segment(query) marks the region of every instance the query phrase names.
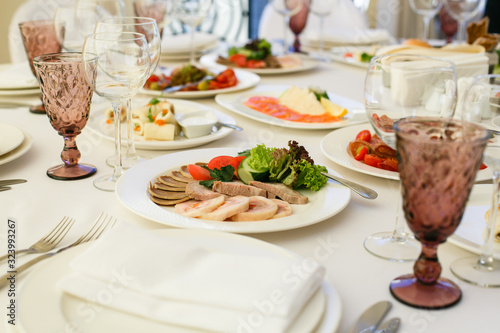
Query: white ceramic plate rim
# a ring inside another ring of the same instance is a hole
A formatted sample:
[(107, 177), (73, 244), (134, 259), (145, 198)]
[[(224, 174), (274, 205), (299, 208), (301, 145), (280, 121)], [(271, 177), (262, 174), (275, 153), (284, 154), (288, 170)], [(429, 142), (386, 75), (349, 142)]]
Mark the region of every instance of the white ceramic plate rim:
[[(91, 244), (84, 245), (71, 249), (56, 257), (39, 265), (24, 282), (17, 298), (23, 301), (23, 313), (27, 314), (22, 318), (29, 318), (25, 322), (18, 320), (18, 326), (20, 332), (29, 333), (44, 331), (57, 331), (69, 325), (61, 308), (64, 298), (68, 297), (57, 288), (58, 277), (71, 272), (68, 263), (87, 248)], [(205, 231), (162, 229), (151, 230), (167, 238), (170, 237), (207, 242), (213, 247), (245, 253), (260, 253), (278, 257), (298, 257), (298, 255), (278, 246), (249, 237), (225, 233)], [(331, 333), (336, 331), (341, 319), (341, 301), (338, 293), (332, 284), (325, 277), (321, 287), (327, 305), (323, 304), (323, 316), (319, 318), (316, 329), (312, 333)], [(126, 320), (128, 316), (123, 313), (122, 319)], [(105, 310), (116, 314), (118, 312), (111, 310)], [(108, 332), (113, 330), (110, 326)]]
[[(302, 60), (301, 66), (289, 68), (258, 68), (254, 69), (248, 68), (241, 68), (241, 70), (249, 71), (258, 74), (280, 74), (295, 73), (312, 69), (319, 65), (319, 61), (313, 58), (306, 56), (299, 56)], [(206, 66), (214, 67), (217, 66), (225, 66), (216, 62), (219, 53), (212, 53), (202, 56), (200, 59), (200, 63)], [(239, 68), (235, 66), (234, 68)]]
[[(348, 146), (349, 142), (354, 140), (356, 135), (362, 130), (370, 130), (373, 134), (373, 131), (370, 124), (362, 124), (358, 125), (336, 130), (329, 133), (321, 140), (320, 147), (324, 155), (330, 160), (346, 168), (365, 174), (392, 180), (399, 180), (399, 175), (398, 173), (369, 166), (361, 162), (354, 159), (348, 151)], [(483, 181), (491, 179), (492, 175), (491, 168), (487, 168), (483, 170), (479, 170), (476, 176), (476, 181)]]
[(36, 95), (40, 94), (40, 89), (38, 88), (31, 88), (29, 89), (21, 89), (15, 90), (17, 89), (5, 90), (0, 90), (0, 96), (17, 96), (32, 95)]
[[(484, 215), (491, 205), (493, 185), (489, 184), (475, 184), (472, 190), (461, 222), (454, 234), (448, 238), (449, 242), (457, 246), (476, 254), (480, 254), (484, 239), (483, 234), (487, 225)], [(500, 261), (500, 243), (495, 241), (493, 245), (494, 257)]]
[[(172, 141), (149, 141), (137, 136), (134, 141), (135, 148), (147, 150), (170, 150), (188, 148), (202, 145), (222, 138), (230, 134), (234, 131), (226, 127), (220, 127), (209, 135), (193, 138), (184, 138)], [(108, 140), (114, 141), (114, 128), (111, 124), (108, 129), (100, 127), (105, 125), (105, 116), (104, 111), (110, 107), (109, 103), (104, 103), (97, 106), (93, 106), (87, 127), (90, 130)], [(168, 98), (168, 101), (174, 104), (175, 110), (180, 114), (184, 114), (183, 107), (190, 108), (194, 110), (211, 110), (221, 122), (236, 125), (235, 120), (231, 117), (217, 110), (200, 103), (186, 100)], [(137, 98), (133, 100), (133, 108), (146, 105), (151, 98)], [(123, 126), (123, 134), (127, 127)]]
[(26, 153), (31, 147), (33, 143), (33, 140), (31, 136), (27, 132), (23, 131), (24, 135), (24, 139), (20, 146), (19, 146), (15, 149), (1, 156), (0, 157), (0, 165), (2, 165), (12, 161), (20, 157)]
[(22, 130), (12, 125), (0, 123), (0, 156), (9, 152), (15, 149), (21, 145), (24, 140), (24, 134)]
[[(4, 84), (0, 85), (0, 91), (6, 91), (6, 92), (14, 90), (26, 90), (36, 88), (38, 89), (38, 82), (36, 78), (32, 73), (28, 66), (30, 66), (27, 61), (20, 63), (14, 63), (4, 64), (0, 65), (0, 76), (3, 76), (5, 71), (16, 71), (18, 76), (20, 71), (24, 78), (23, 82), (16, 82), (15, 78), (11, 78), (9, 81), (8, 86)], [(24, 80), (29, 80), (29, 82)]]
[(295, 122), (279, 119), (254, 110), (242, 104), (250, 97), (255, 96), (265, 96), (278, 97), (291, 86), (271, 85), (263, 85), (249, 92), (236, 94), (220, 94), (215, 97), (215, 102), (231, 111), (249, 118), (255, 120), (271, 125), (289, 128), (306, 129), (316, 130), (323, 129), (333, 129), (348, 126), (359, 123), (367, 122), (363, 104), (345, 97), (328, 92), (329, 97), (333, 102), (346, 108), (348, 113), (343, 120), (331, 123), (309, 123)]
[(341, 63), (342, 63), (362, 68), (367, 69), (369, 66), (369, 62), (362, 62), (358, 60), (356, 60), (352, 58), (348, 58), (344, 57), (344, 54), (351, 51), (356, 50), (366, 50), (366, 51), (370, 50), (370, 47), (335, 47), (330, 49), (327, 53), (330, 58)]
[[(234, 69), (238, 82), (236, 86), (220, 89), (209, 90), (201, 91), (180, 91), (172, 93), (168, 93), (162, 94), (162, 91), (147, 90), (143, 88), (140, 90), (141, 94), (153, 96), (158, 96), (178, 98), (196, 98), (211, 97), (217, 94), (234, 92), (244, 90), (256, 86), (260, 81), (260, 77), (253, 73), (241, 70)], [(220, 69), (211, 69), (218, 72)]]
[[(337, 214), (345, 208), (351, 199), (351, 191), (341, 185), (330, 182), (318, 192), (303, 190), (299, 191), (311, 199), (306, 205), (293, 205), (294, 213), (289, 216), (277, 219), (251, 222), (219, 222), (187, 217), (174, 213), (174, 207), (161, 207), (152, 202), (147, 192), (147, 188), (150, 182), (160, 175), (184, 165), (197, 162), (208, 162), (211, 158), (221, 155), (236, 156), (241, 149), (233, 148), (212, 148), (179, 152), (162, 156), (143, 162), (128, 170), (118, 181), (115, 192), (120, 202), (134, 213), (152, 221), (162, 224), (181, 228), (214, 230), (238, 233), (249, 233), (272, 232), (298, 228), (321, 222)], [(334, 171), (328, 170), (332, 174), (340, 176)]]

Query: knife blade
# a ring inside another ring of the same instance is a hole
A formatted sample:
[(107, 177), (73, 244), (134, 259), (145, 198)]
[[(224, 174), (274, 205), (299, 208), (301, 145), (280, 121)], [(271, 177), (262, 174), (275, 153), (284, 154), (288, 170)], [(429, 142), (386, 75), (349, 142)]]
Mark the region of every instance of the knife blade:
[(171, 93), (176, 92), (182, 89), (189, 87), (197, 86), (201, 82), (210, 80), (214, 78), (215, 77), (211, 75), (207, 75), (209, 76), (206, 76), (201, 80), (194, 82), (168, 87), (162, 90), (164, 91), (161, 92), (166, 93)]
[(381, 301), (371, 306), (361, 314), (361, 315), (353, 325), (349, 331), (349, 333), (369, 333), (374, 331), (391, 308), (393, 304), (389, 301)]
[(7, 180), (0, 180), (0, 187), (2, 186), (13, 185), (21, 183), (24, 183), (28, 181), (24, 179), (9, 179)]
[(375, 332), (376, 333), (396, 333), (399, 327), (400, 323), (400, 318), (391, 318), (380, 325)]

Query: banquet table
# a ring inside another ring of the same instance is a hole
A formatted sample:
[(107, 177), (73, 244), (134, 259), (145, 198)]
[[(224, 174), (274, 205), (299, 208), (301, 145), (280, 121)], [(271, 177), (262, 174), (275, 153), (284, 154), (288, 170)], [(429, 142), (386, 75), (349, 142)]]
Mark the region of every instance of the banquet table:
[[(399, 193), (397, 181), (372, 176), (339, 166), (323, 155), (320, 146), (321, 139), (333, 130), (311, 130), (284, 128), (262, 123), (231, 112), (216, 104), (212, 97), (195, 100), (230, 115), (243, 130), (193, 149), (218, 148), (225, 147), (250, 148), (260, 143), (284, 148), (289, 140), (295, 140), (307, 148), (314, 161), (337, 172), (343, 177), (373, 189), (380, 195), (374, 200), (366, 200), (352, 192), (349, 204), (335, 216), (309, 226), (290, 230), (246, 235), (287, 249), (303, 257), (317, 259), (326, 269), (326, 276), (338, 293), (341, 301), (341, 318), (336, 332), (347, 332), (361, 312), (374, 303), (383, 300), (390, 300), (393, 305), (388, 317), (401, 317), (400, 333), (437, 332), (498, 332), (499, 327), (497, 318), (500, 308), (500, 290), (477, 287), (460, 281), (448, 269), (454, 259), (472, 255), (467, 251), (448, 242), (439, 246), (439, 258), (443, 268), (442, 275), (451, 279), (462, 288), (463, 298), (456, 306), (439, 310), (422, 310), (405, 305), (392, 298), (388, 284), (395, 277), (412, 272), (413, 262), (397, 263), (378, 258), (364, 250), (363, 241), (369, 234), (393, 230)], [(76, 181), (57, 181), (46, 176), (46, 169), (61, 162), (59, 158), (63, 144), (62, 139), (51, 126), (46, 116), (28, 112), (27, 107), (0, 108), (0, 121), (21, 128), (33, 138), (33, 145), (26, 154), (0, 167), (0, 179), (25, 178), (27, 183), (15, 185), (11, 190), (0, 192), (0, 211), (1, 221), (0, 236), (1, 252), (6, 252), (7, 236), (7, 219), (14, 219), (17, 223), (16, 245), (19, 250), (35, 242), (64, 216), (75, 217), (76, 223), (60, 245), (68, 245), (88, 229), (101, 211), (114, 216), (119, 220), (148, 229), (171, 228), (139, 216), (122, 205), (114, 192), (99, 191), (91, 184), (96, 176)], [(330, 92), (361, 102), (365, 70), (340, 63), (322, 63), (314, 69), (282, 75), (262, 75), (260, 84), (318, 86)], [(98, 177), (113, 170), (106, 164), (106, 158), (113, 154), (113, 142), (103, 139), (86, 129), (76, 139), (82, 154), (81, 162), (96, 165)], [(176, 153), (176, 150), (138, 150), (138, 154), (145, 159)], [(27, 304), (18, 304), (18, 321), (29, 321), (30, 311), (23, 311)], [(5, 313), (8, 300), (6, 289), (0, 291), (0, 306)], [(18, 276), (17, 288), (22, 288), (24, 281), (37, 267)], [(6, 316), (3, 312), (0, 332), (6, 331)], [(18, 266), (29, 259), (31, 255), (17, 257)], [(1, 263), (2, 275), (7, 271), (6, 263)], [(28, 97), (36, 102), (37, 96)]]

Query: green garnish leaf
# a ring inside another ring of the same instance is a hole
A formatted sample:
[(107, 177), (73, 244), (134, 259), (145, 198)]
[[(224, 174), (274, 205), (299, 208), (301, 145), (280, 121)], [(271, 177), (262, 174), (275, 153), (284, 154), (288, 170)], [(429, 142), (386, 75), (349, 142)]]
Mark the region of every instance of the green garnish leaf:
[(147, 116), (150, 121), (150, 122), (154, 122), (154, 120), (152, 114), (152, 109), (153, 108), (149, 107), (148, 115)]
[(154, 105), (159, 104), (160, 102), (160, 100), (156, 98), (154, 98), (150, 100), (149, 103), (149, 104)]
[(209, 180), (200, 181), (199, 184), (209, 188), (212, 188), (214, 181), (231, 182), (233, 179), (233, 177), (235, 170), (234, 166), (229, 165), (225, 166), (224, 166), (219, 169), (215, 168), (214, 169), (210, 169), (206, 166), (202, 166), (209, 171), (212, 178), (213, 179)]

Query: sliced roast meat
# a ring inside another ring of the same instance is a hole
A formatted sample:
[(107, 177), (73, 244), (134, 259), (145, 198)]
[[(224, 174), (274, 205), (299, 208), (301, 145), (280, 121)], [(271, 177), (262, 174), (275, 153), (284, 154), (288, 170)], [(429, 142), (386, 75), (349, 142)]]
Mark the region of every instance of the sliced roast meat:
[(247, 211), (236, 214), (230, 217), (229, 220), (234, 221), (255, 221), (266, 220), (271, 218), (275, 215), (278, 210), (278, 205), (270, 199), (264, 197), (258, 196), (253, 196), (249, 198), (249, 208)]
[(279, 199), (271, 199), (273, 202), (277, 204), (278, 209), (276, 213), (272, 218), (272, 219), (284, 217), (288, 216), (292, 214), (293, 210), (292, 206), (287, 202)]
[(168, 186), (175, 187), (185, 188), (187, 184), (187, 183), (179, 181), (174, 179), (170, 176), (162, 176), (158, 177), (159, 182), (160, 182)]
[(193, 179), (191, 176), (187, 177), (182, 173), (179, 171), (172, 171), (170, 174), (170, 175), (173, 179), (181, 182), (188, 183), (191, 181), (193, 181)]
[(236, 196), (232, 197), (229, 197), (225, 199), (224, 203), (217, 208), (212, 212), (201, 215), (200, 218), (209, 220), (222, 221), (227, 219), (236, 214), (244, 212), (249, 209), (249, 197), (243, 196)]
[(188, 197), (185, 192), (169, 191), (168, 191), (157, 189), (150, 187), (147, 191), (153, 196), (162, 199), (170, 199), (168, 200), (177, 199), (181, 199), (187, 197)]
[(150, 187), (157, 189), (168, 191), (179, 192), (184, 192), (185, 190), (185, 189), (180, 187), (176, 187), (168, 186), (164, 184), (157, 181), (156, 183), (150, 184)]
[(209, 213), (213, 211), (218, 207), (223, 204), (225, 200), (223, 196), (219, 195), (219, 196), (213, 199), (201, 201), (195, 200), (191, 200), (175, 205), (175, 212), (184, 216), (191, 217), (198, 217), (204, 214)]
[(265, 183), (257, 181), (250, 181), (249, 185), (263, 189), (268, 192), (273, 194), (277, 197), (291, 204), (305, 204), (308, 202), (308, 198), (284, 184), (282, 183)]
[(180, 169), (181, 174), (186, 177), (188, 178), (192, 178), (192, 177), (189, 172), (188, 170), (188, 166), (187, 165), (183, 165)]
[(199, 181), (193, 181), (189, 183), (188, 183), (185, 189), (185, 193), (191, 198), (197, 200), (207, 200), (222, 196), (220, 193), (217, 193), (204, 186), (199, 184)]
[(185, 196), (187, 197), (180, 199), (162, 199), (152, 196), (151, 195), (151, 200), (155, 203), (162, 206), (172, 206), (185, 201), (189, 200), (189, 197)]
[(215, 181), (212, 188), (213, 191), (230, 196), (238, 196), (238, 195), (250, 197), (253, 196), (259, 196), (266, 197), (266, 190), (262, 189), (252, 186), (246, 185), (241, 182), (227, 182)]

